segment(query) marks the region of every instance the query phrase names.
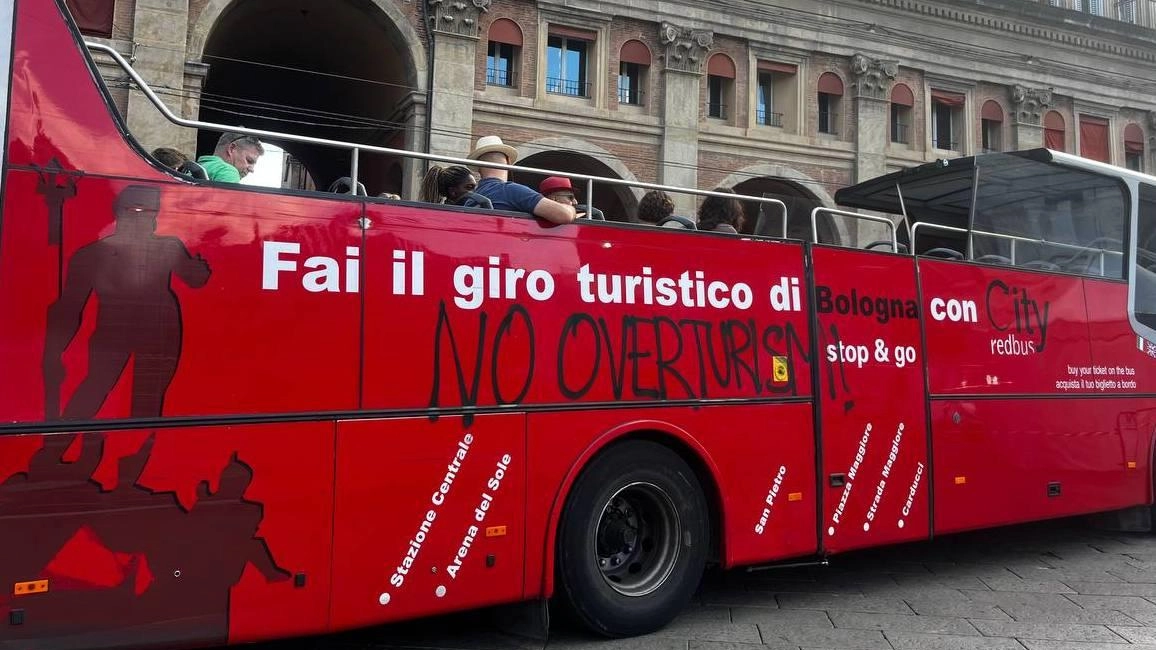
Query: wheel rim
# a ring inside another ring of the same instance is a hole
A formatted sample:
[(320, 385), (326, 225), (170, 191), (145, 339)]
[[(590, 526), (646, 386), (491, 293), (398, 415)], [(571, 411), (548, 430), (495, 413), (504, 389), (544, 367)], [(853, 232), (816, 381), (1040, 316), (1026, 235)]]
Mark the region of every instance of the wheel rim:
[(619, 594), (634, 597), (645, 596), (660, 587), (668, 579), (679, 557), (682, 532), (680, 515), (672, 500), (665, 490), (651, 483), (635, 482), (621, 488), (608, 499), (601, 510), (595, 532), (594, 559), (606, 583)]

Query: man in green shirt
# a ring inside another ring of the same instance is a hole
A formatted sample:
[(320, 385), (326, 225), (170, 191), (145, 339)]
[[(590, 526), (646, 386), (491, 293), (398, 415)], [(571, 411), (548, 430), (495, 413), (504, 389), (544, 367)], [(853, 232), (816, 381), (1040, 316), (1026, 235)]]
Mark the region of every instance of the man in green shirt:
[(209, 180), (222, 182), (237, 183), (245, 176), (252, 172), (258, 159), (264, 152), (263, 146), (257, 138), (237, 133), (224, 133), (219, 140), (213, 154), (200, 157), (197, 161), (205, 170)]

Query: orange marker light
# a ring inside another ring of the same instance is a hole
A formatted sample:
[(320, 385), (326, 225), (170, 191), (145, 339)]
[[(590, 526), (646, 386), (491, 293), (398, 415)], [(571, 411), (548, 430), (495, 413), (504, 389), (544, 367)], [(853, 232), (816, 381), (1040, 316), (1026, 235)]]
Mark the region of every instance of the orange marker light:
[(44, 593), (48, 592), (48, 580), (40, 580), (36, 581), (32, 581), (15, 583), (13, 592), (15, 596), (20, 596), (38, 593)]
[(507, 527), (503, 525), (501, 526), (497, 526), (487, 527), (485, 531), (485, 537), (494, 537), (505, 536), (507, 533)]
[(1130, 469), (1134, 469), (1138, 466), (1137, 465), (1136, 461), (1128, 461), (1127, 464), (1127, 468)]
[(966, 480), (966, 476), (957, 476), (953, 479), (956, 485), (961, 485), (966, 484), (967, 478)]
[(792, 502), (797, 501), (801, 501), (803, 498), (803, 492), (793, 492), (788, 494), (788, 501)]

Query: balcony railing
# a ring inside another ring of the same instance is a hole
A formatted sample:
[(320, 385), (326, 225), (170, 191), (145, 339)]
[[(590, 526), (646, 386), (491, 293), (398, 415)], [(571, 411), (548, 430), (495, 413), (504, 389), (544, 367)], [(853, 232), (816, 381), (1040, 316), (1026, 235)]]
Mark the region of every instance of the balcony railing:
[(839, 135), (839, 113), (827, 112), (819, 111), (818, 132), (830, 135)]
[(548, 77), (546, 80), (546, 89), (547, 93), (587, 98), (590, 97), (590, 83), (584, 81), (561, 78), (554, 78)]
[(487, 85), (496, 86), (511, 87), (515, 85), (515, 78), (511, 71), (505, 69), (491, 68), (487, 68), (487, 77), (486, 81)]
[(908, 124), (894, 122), (891, 126), (891, 142), (898, 144), (910, 144), (910, 135), (909, 137), (910, 127)]
[(772, 112), (768, 112), (764, 109), (760, 109), (756, 111), (756, 118), (757, 124), (762, 125), (776, 127), (782, 127), (783, 123), (783, 113)]
[(618, 100), (619, 104), (642, 106), (644, 102), (644, 92), (639, 89), (633, 89), (626, 87), (618, 87)]
[(947, 138), (933, 138), (933, 148), (946, 151), (959, 151), (959, 142), (955, 140), (951, 140)]

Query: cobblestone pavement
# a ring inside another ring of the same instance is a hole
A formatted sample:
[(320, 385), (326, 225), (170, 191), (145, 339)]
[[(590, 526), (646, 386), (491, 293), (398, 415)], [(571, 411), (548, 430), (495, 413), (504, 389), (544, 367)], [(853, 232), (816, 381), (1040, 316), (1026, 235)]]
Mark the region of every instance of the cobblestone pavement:
[(254, 650), (381, 650), (399, 648), (470, 650), (659, 650), (875, 649), (1156, 650), (1156, 535), (1096, 531), (1077, 519), (944, 537), (934, 541), (831, 557), (830, 565), (754, 572), (711, 572), (688, 610), (666, 629), (648, 636), (621, 640), (600, 640), (555, 617), (548, 642), (536, 641), (501, 631), (492, 612), (476, 612), (313, 639), (257, 646)]

